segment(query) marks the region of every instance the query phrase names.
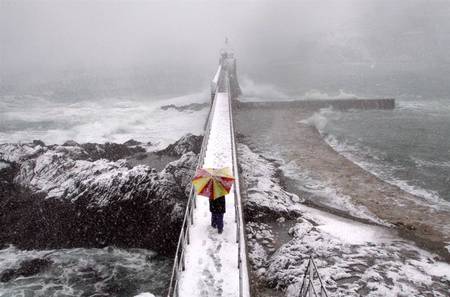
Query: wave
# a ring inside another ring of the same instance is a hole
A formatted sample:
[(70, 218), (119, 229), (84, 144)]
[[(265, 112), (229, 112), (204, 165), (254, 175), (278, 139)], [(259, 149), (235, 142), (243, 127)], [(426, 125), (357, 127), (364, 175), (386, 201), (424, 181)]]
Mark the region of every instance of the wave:
[(427, 112), (427, 115), (437, 114), (448, 115), (450, 112), (450, 99), (432, 100), (423, 100), (425, 99), (417, 100), (405, 100), (399, 99), (401, 100), (397, 100), (397, 109), (400, 110), (416, 112)]
[(329, 100), (350, 99), (361, 99), (366, 98), (362, 96), (358, 96), (352, 93), (347, 93), (342, 89), (341, 88), (337, 94), (331, 95), (328, 93), (319, 90), (314, 89), (307, 91), (301, 98), (301, 99), (308, 100)]
[[(437, 191), (423, 188), (413, 184), (410, 181), (396, 178), (394, 172), (408, 170), (405, 168), (401, 168), (392, 164), (386, 164), (382, 162), (384, 153), (358, 143), (354, 143), (344, 140), (339, 140), (336, 136), (329, 133), (327, 127), (331, 121), (337, 121), (343, 114), (330, 108), (326, 108), (314, 113), (314, 114), (308, 118), (299, 122), (316, 128), (326, 143), (338, 153), (342, 155), (355, 164), (386, 182), (396, 186), (404, 191), (431, 203), (436, 207), (450, 207), (450, 203), (444, 200)], [(420, 166), (431, 166), (446, 167), (450, 166), (450, 162), (437, 162), (414, 159), (414, 162)]]
[(339, 115), (339, 112), (334, 111), (331, 107), (329, 108), (323, 108), (318, 112), (314, 112), (313, 115), (306, 119), (299, 121), (299, 123), (315, 127), (320, 133), (322, 133), (327, 125), (329, 121), (330, 117), (337, 118), (335, 117)]
[(243, 101), (259, 101), (262, 99), (272, 101), (288, 100), (289, 96), (280, 90), (275, 87), (274, 85), (257, 83), (245, 75), (241, 80), (241, 86), (244, 94), (242, 98), (239, 98)]
[(417, 158), (412, 158), (417, 167), (435, 167), (450, 168), (450, 161), (435, 161), (425, 160)]
[(200, 119), (206, 118), (207, 109), (194, 112), (179, 112), (172, 110), (161, 110), (160, 106), (168, 104), (208, 103), (209, 97), (207, 91), (173, 98), (134, 100), (119, 98), (105, 98), (94, 101), (80, 101), (72, 104), (52, 101), (45, 98), (30, 96), (18, 96), (0, 97), (0, 103), (3, 107), (0, 112), (2, 120), (2, 127), (0, 127), (0, 143), (21, 142), (28, 142), (38, 138), (48, 144), (61, 144), (68, 140), (73, 140), (79, 142), (94, 142), (98, 143), (113, 142), (121, 143), (133, 139), (143, 142), (152, 142), (156, 150), (175, 141), (187, 133), (201, 134), (204, 122)]
[(50, 261), (50, 266), (46, 268), (45, 272), (39, 273), (29, 277), (20, 277), (4, 282), (0, 282), (0, 296), (10, 297), (29, 296), (45, 296), (49, 297), (64, 296), (76, 297), (97, 295), (102, 296), (134, 296), (140, 292), (147, 291), (155, 294), (162, 295), (166, 289), (169, 280), (171, 268), (171, 260), (160, 256), (152, 251), (141, 249), (122, 249), (111, 247), (100, 249), (93, 248), (89, 249), (82, 248), (53, 250), (20, 250), (11, 246), (0, 251), (0, 274), (7, 269), (17, 269), (24, 260), (39, 259), (45, 258)]
[(411, 184), (411, 181), (400, 179), (395, 177), (394, 171), (403, 170), (408, 170), (392, 164), (384, 164), (381, 162), (383, 153), (375, 151), (373, 148), (366, 147), (361, 144), (356, 144), (338, 140), (334, 135), (328, 134), (323, 134), (323, 137), (327, 144), (337, 152), (342, 155), (355, 164), (386, 182), (399, 188), (404, 191), (431, 203), (430, 206), (438, 208), (441, 207), (446, 207), (450, 208), (450, 203), (441, 198), (437, 191), (423, 188), (413, 184)]

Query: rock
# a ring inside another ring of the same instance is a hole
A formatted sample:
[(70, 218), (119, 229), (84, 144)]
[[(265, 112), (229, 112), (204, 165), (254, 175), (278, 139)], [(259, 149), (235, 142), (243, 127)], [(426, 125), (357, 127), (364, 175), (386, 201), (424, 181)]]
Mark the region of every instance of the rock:
[(63, 146), (78, 146), (80, 145), (76, 142), (72, 140), (67, 140), (69, 141), (64, 142)]
[(203, 136), (198, 136), (190, 134), (187, 134), (179, 140), (173, 144), (171, 144), (166, 148), (162, 150), (157, 152), (157, 154), (162, 154), (170, 156), (180, 156), (188, 152), (193, 152), (196, 154), (200, 154), (203, 138)]
[(154, 297), (156, 296), (150, 293), (144, 292), (146, 293), (139, 293), (141, 294), (134, 296), (137, 297)]
[(127, 141), (122, 144), (129, 146), (134, 146), (142, 144), (142, 143), (133, 139), (131, 139)]
[(42, 147), (46, 146), (44, 142), (40, 140), (33, 140), (32, 144), (33, 143), (35, 145), (44, 146)]
[(283, 217), (281, 217), (277, 219), (277, 222), (279, 223), (283, 223), (287, 220)]
[(301, 199), (296, 195), (294, 194), (293, 193), (291, 198), (293, 202), (297, 203), (302, 202)]
[(7, 269), (1, 273), (0, 274), (0, 282), (7, 282), (15, 278), (15, 272), (17, 272), (13, 269)]
[(0, 274), (0, 282), (7, 282), (20, 276), (27, 277), (40, 273), (52, 265), (54, 263), (48, 259), (41, 259), (37, 258), (35, 259), (27, 260), (23, 261), (17, 269), (8, 269), (4, 271), (4, 272)]
[(166, 255), (172, 254), (176, 247), (180, 226), (182, 222), (190, 181), (197, 165), (197, 155), (191, 151), (183, 153), (195, 144), (192, 136), (183, 138), (188, 142), (178, 141), (183, 144), (175, 150), (182, 154), (174, 161), (169, 163), (159, 172), (145, 165), (129, 166), (125, 160), (114, 160), (141, 151), (139, 147), (135, 148), (120, 144), (82, 144), (78, 146), (49, 146), (37, 148), (35, 144), (0, 145), (0, 156), (15, 160), (11, 167), (1, 171), (0, 178), (0, 244), (13, 244), (20, 248), (31, 249), (40, 249), (84, 247), (104, 247), (110, 245), (121, 247), (138, 247), (152, 249)]
[(286, 191), (280, 186), (281, 182), (280, 177), (279, 166), (272, 161), (251, 151), (249, 147), (243, 144), (238, 144), (239, 164), (242, 171), (242, 178), (245, 182), (247, 190), (248, 196), (244, 203), (245, 217), (249, 220), (259, 220), (262, 218), (269, 220), (275, 220), (281, 216), (289, 219), (293, 219), (301, 215), (301, 207), (292, 201), (293, 194)]
[(125, 158), (134, 154), (146, 152), (144, 148), (137, 146), (130, 147), (130, 146), (126, 144), (122, 144), (110, 143), (108, 142), (104, 144), (89, 143), (83, 144), (81, 146), (89, 157), (90, 160), (94, 160), (105, 159), (109, 160), (114, 161)]

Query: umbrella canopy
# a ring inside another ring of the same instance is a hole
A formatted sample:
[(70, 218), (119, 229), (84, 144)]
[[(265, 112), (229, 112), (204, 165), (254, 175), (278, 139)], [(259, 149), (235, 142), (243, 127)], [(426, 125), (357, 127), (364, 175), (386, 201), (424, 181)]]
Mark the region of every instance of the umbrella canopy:
[(198, 169), (194, 178), (193, 179), (193, 184), (195, 188), (197, 194), (213, 199), (224, 196), (230, 192), (233, 183), (235, 178), (231, 174), (230, 168), (227, 167), (219, 169), (209, 168), (204, 168)]

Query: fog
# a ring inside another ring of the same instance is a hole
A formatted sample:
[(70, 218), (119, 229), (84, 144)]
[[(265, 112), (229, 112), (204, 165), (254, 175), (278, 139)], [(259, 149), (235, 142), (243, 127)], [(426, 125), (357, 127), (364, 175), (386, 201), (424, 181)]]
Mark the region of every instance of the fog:
[[(239, 73), (244, 77), (260, 83), (273, 84), (284, 91), (295, 95), (314, 88), (335, 91), (341, 88), (363, 90), (390, 76), (395, 78), (397, 73), (423, 73), (417, 84), (424, 86), (430, 82), (441, 89), (444, 83), (434, 81), (450, 73), (450, 59), (447, 54), (450, 43), (450, 5), (445, 1), (352, 1), (101, 1), (16, 1), (0, 0), (1, 93), (10, 93), (48, 90), (48, 83), (65, 81), (63, 88), (78, 90), (104, 88), (127, 92), (146, 93), (183, 92), (205, 89), (218, 61), (218, 54), (227, 36), (238, 58)], [(384, 93), (377, 89), (372, 93)], [(401, 79), (394, 84), (402, 85)]]

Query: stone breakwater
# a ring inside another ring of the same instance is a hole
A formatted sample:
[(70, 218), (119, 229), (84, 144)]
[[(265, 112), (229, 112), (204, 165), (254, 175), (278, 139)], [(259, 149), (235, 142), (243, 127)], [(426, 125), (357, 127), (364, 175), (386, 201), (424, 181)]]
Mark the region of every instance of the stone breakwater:
[(395, 99), (390, 98), (380, 99), (350, 99), (341, 99), (337, 100), (329, 99), (303, 100), (281, 101), (250, 102), (245, 102), (237, 101), (236, 104), (240, 109), (263, 108), (272, 109), (280, 109), (301, 108), (311, 110), (318, 110), (322, 108), (326, 108), (331, 107), (338, 110), (361, 109), (363, 110), (368, 109), (385, 109), (387, 110), (395, 108)]
[[(109, 246), (148, 248), (169, 256), (175, 249), (191, 178), (194, 173), (202, 140), (201, 136), (187, 135), (160, 152), (148, 153), (134, 141), (123, 144), (80, 144), (70, 141), (62, 145), (47, 145), (39, 141), (22, 144), (0, 144), (0, 160), (8, 165), (0, 169), (0, 245), (13, 244), (19, 248), (30, 249), (44, 249)], [(166, 156), (171, 161), (158, 171), (150, 165), (136, 165), (136, 155), (140, 159), (152, 159)]]

